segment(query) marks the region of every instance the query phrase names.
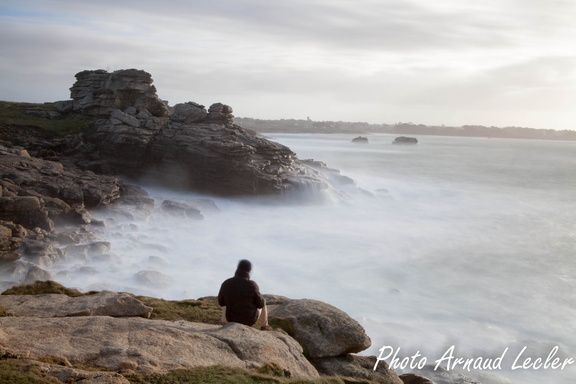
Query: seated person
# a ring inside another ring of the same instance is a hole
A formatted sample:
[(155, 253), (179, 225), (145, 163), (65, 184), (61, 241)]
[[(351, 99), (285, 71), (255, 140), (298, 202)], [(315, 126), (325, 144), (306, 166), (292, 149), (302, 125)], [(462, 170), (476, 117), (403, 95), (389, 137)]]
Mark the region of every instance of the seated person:
[(231, 322), (235, 322), (250, 326), (254, 325), (257, 321), (261, 330), (273, 330), (268, 324), (268, 317), (266, 303), (264, 297), (260, 294), (258, 286), (255, 281), (250, 280), (250, 274), (252, 265), (250, 261), (243, 259), (238, 264), (234, 277), (227, 279), (222, 284), (218, 296), (219, 305), (223, 307), (223, 314), (222, 319), (223, 323)]

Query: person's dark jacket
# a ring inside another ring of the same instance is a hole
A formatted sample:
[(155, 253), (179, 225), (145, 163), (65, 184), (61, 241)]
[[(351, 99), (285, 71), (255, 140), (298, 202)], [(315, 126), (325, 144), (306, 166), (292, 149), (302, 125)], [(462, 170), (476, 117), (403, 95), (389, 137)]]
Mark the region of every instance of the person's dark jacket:
[(228, 322), (235, 322), (250, 326), (256, 323), (258, 317), (258, 313), (257, 309), (263, 308), (265, 304), (265, 300), (260, 293), (258, 285), (250, 279), (249, 273), (242, 270), (237, 270), (234, 277), (228, 279), (222, 283), (218, 296), (218, 301), (220, 306), (226, 306), (226, 318)]

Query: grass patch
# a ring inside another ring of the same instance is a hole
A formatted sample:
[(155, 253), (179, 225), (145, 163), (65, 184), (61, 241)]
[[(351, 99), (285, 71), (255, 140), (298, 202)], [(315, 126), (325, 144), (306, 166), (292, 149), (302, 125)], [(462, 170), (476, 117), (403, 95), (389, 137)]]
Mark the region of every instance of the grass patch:
[(61, 118), (53, 119), (48, 119), (40, 116), (30, 115), (30, 113), (42, 114), (43, 113), (58, 112), (55, 108), (55, 103), (28, 103), (0, 101), (0, 124), (17, 129), (18, 126), (29, 126), (41, 128), (58, 136), (63, 136), (70, 134), (79, 133), (93, 124), (96, 119), (88, 116), (76, 114), (64, 114)]
[(124, 375), (132, 384), (191, 384), (195, 383), (210, 384), (376, 384), (370, 381), (335, 377), (323, 377), (313, 380), (309, 380), (293, 379), (276, 375), (279, 367), (271, 367), (267, 365), (257, 370), (252, 371), (236, 368), (218, 366), (204, 367), (182, 370), (176, 370), (167, 374), (163, 375), (158, 374), (146, 376), (141, 376), (136, 374)]
[(218, 304), (216, 299), (209, 298), (205, 298), (197, 300), (191, 300), (173, 301), (142, 296), (134, 296), (134, 297), (153, 309), (150, 319), (163, 320), (168, 320), (172, 321), (181, 320), (211, 324), (221, 324), (222, 309)]
[(61, 381), (54, 377), (42, 372), (41, 368), (16, 359), (2, 359), (0, 362), (0, 383), (21, 384), (62, 384)]
[(72, 297), (76, 297), (84, 295), (90, 293), (83, 293), (75, 289), (67, 288), (60, 284), (53, 281), (36, 281), (35, 283), (27, 285), (15, 286), (1, 293), (3, 295), (28, 295), (51, 294), (63, 294)]
[(0, 317), (3, 317), (14, 316), (10, 313), (9, 313), (7, 309), (1, 306), (0, 307)]

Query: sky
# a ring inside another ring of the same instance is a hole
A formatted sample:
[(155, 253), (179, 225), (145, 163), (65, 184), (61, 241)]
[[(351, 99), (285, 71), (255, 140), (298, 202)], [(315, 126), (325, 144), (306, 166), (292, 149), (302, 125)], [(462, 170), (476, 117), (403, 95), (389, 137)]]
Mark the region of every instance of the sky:
[(0, 101), (46, 102), (69, 99), (76, 73), (88, 69), (116, 70), (134, 68), (151, 73), (160, 98), (172, 105), (190, 100), (206, 106), (219, 102), (232, 106), (235, 116), (265, 119), (311, 119), (315, 121), (357, 121), (392, 124), (400, 122), (430, 125), (460, 125), (511, 126), (551, 129), (576, 129), (576, 0), (289, 0), (201, 0), (89, 0), (0, 0)]

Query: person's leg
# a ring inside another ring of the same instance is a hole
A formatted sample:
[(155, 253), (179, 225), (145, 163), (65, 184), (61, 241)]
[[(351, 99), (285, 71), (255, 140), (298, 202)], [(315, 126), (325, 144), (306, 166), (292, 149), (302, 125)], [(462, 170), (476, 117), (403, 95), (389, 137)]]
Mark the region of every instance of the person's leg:
[(223, 310), (221, 320), (223, 324), (224, 324), (228, 323), (226, 316), (226, 306), (222, 306)]
[(268, 314), (266, 302), (263, 307), (264, 308), (258, 309), (259, 314), (257, 322), (260, 326), (262, 330), (272, 330), (268, 323)]

